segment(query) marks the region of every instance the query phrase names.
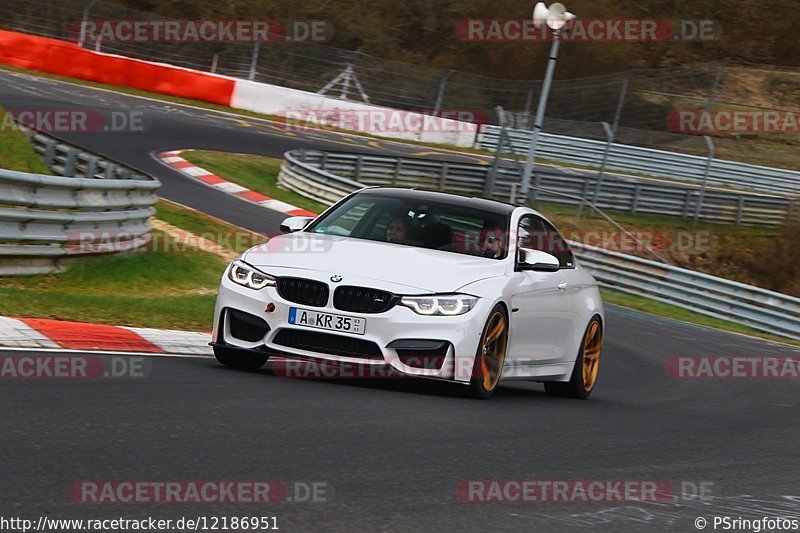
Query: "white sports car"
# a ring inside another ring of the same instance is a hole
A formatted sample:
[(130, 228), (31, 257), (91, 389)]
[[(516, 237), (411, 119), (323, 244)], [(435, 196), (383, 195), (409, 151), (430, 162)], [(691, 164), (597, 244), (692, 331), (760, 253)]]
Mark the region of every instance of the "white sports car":
[(287, 234), (272, 238), (265, 244), (248, 250), (228, 267), (222, 278), (215, 311), (212, 346), (218, 360), (224, 365), (244, 369), (259, 369), (271, 355), (343, 365), (351, 364), (388, 368), (404, 376), (431, 378), (465, 384), (476, 397), (489, 398), (502, 378), (544, 382), (547, 393), (580, 398), (588, 398), (597, 380), (604, 322), (603, 306), (595, 279), (578, 264), (564, 239), (547, 219), (534, 210), (493, 201), (432, 192), (390, 188), (366, 188), (344, 198), (316, 218), (291, 217), (280, 227)]

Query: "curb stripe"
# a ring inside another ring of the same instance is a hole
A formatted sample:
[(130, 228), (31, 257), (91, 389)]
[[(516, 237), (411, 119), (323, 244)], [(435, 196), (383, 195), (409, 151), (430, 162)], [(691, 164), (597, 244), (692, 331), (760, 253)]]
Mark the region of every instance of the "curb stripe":
[(59, 348), (59, 345), (26, 324), (21, 320), (10, 318), (0, 317), (0, 345), (7, 347), (24, 348)]
[(185, 175), (227, 193), (269, 209), (285, 213), (294, 216), (317, 216), (317, 214), (282, 201), (270, 198), (264, 195), (229, 181), (202, 168), (184, 159), (179, 155), (188, 150), (174, 150), (166, 152), (162, 152), (155, 155), (161, 162), (179, 171)]
[(156, 353), (164, 353), (163, 349), (131, 331), (120, 327), (104, 325), (41, 319), (32, 319), (22, 318), (21, 321), (64, 348), (79, 350), (99, 350), (130, 351)]

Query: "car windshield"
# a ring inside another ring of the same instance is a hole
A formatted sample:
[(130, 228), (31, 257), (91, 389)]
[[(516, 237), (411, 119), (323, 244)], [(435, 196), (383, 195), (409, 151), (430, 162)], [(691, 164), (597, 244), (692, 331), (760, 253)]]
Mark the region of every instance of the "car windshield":
[(425, 248), (502, 260), (506, 255), (506, 238), (509, 219), (507, 215), (468, 206), (434, 201), (367, 194), (359, 194), (351, 197), (331, 211), (317, 219), (307, 230), (312, 233), (334, 235)]

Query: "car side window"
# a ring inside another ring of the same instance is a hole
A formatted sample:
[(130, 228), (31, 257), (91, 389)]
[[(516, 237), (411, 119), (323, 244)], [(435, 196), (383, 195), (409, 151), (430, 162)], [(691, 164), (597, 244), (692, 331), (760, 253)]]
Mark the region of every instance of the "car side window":
[(540, 243), (541, 237), (544, 233), (544, 226), (541, 218), (530, 215), (526, 215), (521, 218), (519, 224), (517, 234), (518, 261), (522, 262), (524, 258), (522, 254), (521, 248), (537, 250), (543, 250)]
[(575, 264), (574, 256), (566, 241), (556, 229), (551, 224), (539, 217), (532, 215), (525, 215), (520, 220), (518, 234), (518, 248), (521, 247), (542, 251), (551, 254), (559, 260), (560, 268), (574, 268)]

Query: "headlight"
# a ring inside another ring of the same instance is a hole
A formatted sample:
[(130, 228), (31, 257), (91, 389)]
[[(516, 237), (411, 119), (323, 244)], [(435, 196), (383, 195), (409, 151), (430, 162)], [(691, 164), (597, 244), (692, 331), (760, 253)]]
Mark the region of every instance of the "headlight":
[(448, 316), (462, 315), (470, 311), (475, 305), (478, 299), (473, 296), (458, 294), (452, 294), (448, 295), (416, 296), (406, 296), (401, 298), (400, 304), (406, 306), (421, 315)]
[(239, 285), (255, 290), (259, 290), (269, 286), (276, 286), (276, 279), (269, 275), (259, 271), (239, 261), (234, 261), (230, 268), (228, 276), (230, 280)]

